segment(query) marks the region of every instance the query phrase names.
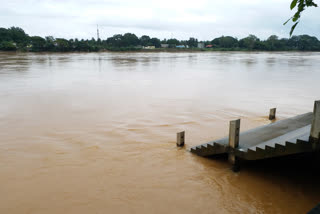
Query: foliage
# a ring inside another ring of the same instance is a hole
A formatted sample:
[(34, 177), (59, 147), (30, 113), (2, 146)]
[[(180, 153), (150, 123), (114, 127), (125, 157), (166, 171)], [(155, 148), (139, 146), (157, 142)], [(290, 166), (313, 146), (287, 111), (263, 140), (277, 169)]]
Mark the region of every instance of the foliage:
[(131, 33), (127, 33), (122, 36), (121, 45), (122, 47), (135, 46), (139, 45), (140, 41), (136, 35)]
[(168, 43), (170, 48), (174, 48), (178, 45), (180, 45), (180, 41), (174, 38), (170, 39), (168, 39), (167, 41), (167, 45)]
[(156, 38), (151, 38), (150, 41), (151, 46), (155, 46), (156, 48), (160, 48), (161, 46), (161, 44), (160, 39)]
[(191, 39), (190, 37), (188, 41), (186, 41), (186, 43), (190, 48), (197, 47), (198, 43), (198, 40), (195, 38), (191, 37)]
[(254, 35), (249, 35), (248, 37), (244, 38), (239, 41), (239, 47), (244, 48), (246, 48), (250, 50), (257, 49), (258, 49), (257, 46), (258, 45), (260, 40)]
[(34, 37), (30, 37), (31, 46), (31, 50), (35, 52), (44, 51), (46, 50), (46, 40), (44, 38), (37, 36), (32, 36)]
[[(271, 35), (267, 40), (261, 40), (253, 34), (239, 40), (238, 39), (230, 36), (222, 36), (209, 41), (199, 41), (195, 38), (189, 38), (189, 40), (167, 39), (162, 40), (144, 35), (139, 38), (134, 34), (130, 33), (123, 34), (117, 34), (104, 40), (95, 40), (94, 38), (87, 40), (56, 38), (52, 36), (48, 36), (44, 38), (37, 36), (28, 36), (21, 28), (15, 27), (9, 28), (0, 28), (0, 50), (5, 51), (16, 51), (14, 50), (38, 52), (42, 51), (59, 52), (66, 52), (75, 51), (88, 52), (104, 50), (117, 51), (136, 51), (142, 49), (143, 46), (155, 46), (156, 48), (160, 48), (162, 44), (168, 44), (170, 49), (174, 48), (178, 45), (187, 45), (190, 50), (217, 51), (243, 51), (247, 50), (276, 51), (320, 51), (320, 41), (315, 37), (307, 35), (293, 36), (289, 39), (285, 38), (280, 38), (275, 35)], [(213, 45), (213, 48), (207, 49), (206, 48), (202, 49), (197, 48), (199, 42), (200, 42), (206, 45)]]
[(313, 0), (292, 0), (291, 4), (290, 5), (290, 9), (292, 10), (295, 8), (297, 8), (297, 10), (293, 16), (284, 23), (284, 25), (288, 23), (291, 19), (294, 24), (291, 28), (290, 35), (291, 36), (298, 23), (300, 22), (301, 14), (307, 7), (317, 7), (317, 4), (313, 2), (315, 1)]
[(0, 28), (0, 43), (2, 43), (1, 48), (1, 50), (5, 50), (9, 49), (11, 50), (16, 49), (12, 47), (14, 46), (18, 49), (23, 49), (29, 42), (29, 37), (24, 31), (24, 30), (18, 27), (12, 27), (7, 29), (3, 28)]
[(17, 48), (15, 44), (15, 43), (8, 41), (4, 41), (0, 43), (0, 50), (9, 51), (15, 51)]
[(140, 44), (143, 46), (148, 46), (152, 44), (150, 44), (150, 40), (151, 40), (149, 36), (145, 35), (144, 35), (140, 37)]
[(237, 39), (230, 36), (221, 36), (223, 37), (215, 38), (214, 41), (213, 39), (211, 43), (217, 46), (217, 47), (224, 48), (233, 48), (238, 46), (238, 41)]

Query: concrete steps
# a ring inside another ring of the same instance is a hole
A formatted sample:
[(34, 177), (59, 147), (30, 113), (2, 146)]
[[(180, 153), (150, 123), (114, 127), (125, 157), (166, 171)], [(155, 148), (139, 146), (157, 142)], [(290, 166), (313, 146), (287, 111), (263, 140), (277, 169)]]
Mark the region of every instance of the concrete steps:
[(248, 160), (256, 160), (281, 156), (306, 152), (310, 152), (314, 150), (314, 145), (309, 142), (311, 123), (313, 117), (312, 113), (308, 113), (291, 118), (263, 126), (241, 133), (240, 132), (239, 147), (237, 148), (231, 148), (228, 143), (229, 139), (227, 137), (196, 146), (191, 148), (191, 152), (204, 157), (233, 152), (237, 157)]
[(228, 153), (233, 150), (233, 151), (236, 156), (246, 160), (256, 160), (275, 157), (288, 155), (305, 152), (312, 152), (312, 144), (308, 142), (309, 134), (305, 134), (305, 135), (295, 139), (291, 139), (287, 141), (272, 144), (272, 146), (268, 145), (253, 147), (247, 149), (241, 148), (233, 149), (225, 145), (221, 145), (217, 143), (210, 143), (203, 145), (191, 148), (191, 152), (204, 157), (220, 154)]
[(207, 156), (221, 154), (226, 153), (228, 148), (226, 145), (222, 145), (217, 143), (209, 142), (210, 143), (200, 145), (200, 146), (193, 147), (191, 148), (191, 152), (196, 154), (200, 156)]
[(301, 138), (291, 139), (288, 141), (273, 144), (273, 146), (267, 145), (261, 148), (261, 146), (253, 148), (250, 148), (245, 151), (240, 151), (237, 149), (235, 149), (235, 155), (243, 159), (250, 160), (256, 160), (269, 158), (282, 156), (294, 154), (307, 152), (311, 152), (312, 150), (312, 144), (308, 142), (309, 134), (307, 134)]

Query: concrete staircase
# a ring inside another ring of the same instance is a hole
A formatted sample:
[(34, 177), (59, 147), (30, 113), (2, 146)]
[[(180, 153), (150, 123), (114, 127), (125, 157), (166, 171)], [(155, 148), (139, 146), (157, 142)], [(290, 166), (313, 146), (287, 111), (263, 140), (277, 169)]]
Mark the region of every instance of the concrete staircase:
[(227, 153), (231, 153), (240, 158), (247, 160), (256, 160), (275, 157), (307, 152), (311, 152), (316, 149), (319, 149), (319, 145), (311, 143), (309, 141), (312, 120), (313, 116), (311, 112), (305, 114), (263, 126), (241, 133), (240, 132), (239, 147), (237, 148), (231, 148), (228, 143), (229, 139), (227, 137), (196, 146), (191, 148), (191, 152), (204, 157)]

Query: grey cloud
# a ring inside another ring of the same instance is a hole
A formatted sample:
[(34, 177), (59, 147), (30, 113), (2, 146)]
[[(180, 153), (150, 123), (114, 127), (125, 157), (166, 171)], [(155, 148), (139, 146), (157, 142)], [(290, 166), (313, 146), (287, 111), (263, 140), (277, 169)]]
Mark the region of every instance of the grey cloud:
[[(5, 1), (1, 0), (0, 13), (0, 27), (20, 26), (25, 29), (28, 34), (41, 36), (52, 35), (59, 37), (74, 38), (90, 38), (95, 36), (96, 25), (100, 24), (101, 34), (105, 37), (118, 33), (132, 32), (138, 35), (149, 34), (161, 38), (176, 37), (180, 39), (186, 39), (192, 35), (201, 39), (209, 40), (220, 35), (229, 35), (241, 38), (253, 33), (263, 39), (272, 34), (288, 37), (291, 23), (284, 27), (282, 23), (294, 13), (289, 8), (289, 0), (231, 0), (227, 1), (215, 0), (200, 0), (196, 2), (187, 0), (164, 0), (160, 1), (138, 0), (134, 1), (128, 0), (56, 0), (17, 0)], [(318, 21), (320, 17), (320, 8), (307, 10), (303, 15), (302, 20), (294, 33), (299, 34), (307, 34), (314, 35), (320, 38), (320, 25)]]

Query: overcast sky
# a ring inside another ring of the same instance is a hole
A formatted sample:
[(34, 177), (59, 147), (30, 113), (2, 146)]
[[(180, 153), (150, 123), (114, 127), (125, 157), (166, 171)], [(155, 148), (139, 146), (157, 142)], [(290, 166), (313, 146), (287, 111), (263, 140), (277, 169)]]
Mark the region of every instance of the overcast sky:
[[(87, 38), (96, 37), (96, 28), (98, 23), (100, 31), (100, 37), (104, 39), (118, 33), (132, 32), (139, 36), (146, 34), (152, 37), (187, 39), (192, 36), (202, 40), (209, 40), (222, 35), (229, 35), (240, 38), (253, 34), (265, 40), (271, 33), (283, 37), (288, 37), (291, 25), (289, 22), (286, 27), (282, 25), (294, 12), (289, 10), (290, 0), (166, 0), (157, 1), (149, 0), (26, 0), (0, 0), (0, 27), (17, 26), (22, 28), (30, 35), (49, 36), (71, 38)], [(295, 34), (306, 34), (317, 36), (320, 40), (320, 8), (311, 8), (303, 13), (302, 20), (296, 29)], [(320, 0), (315, 0), (316, 3), (320, 4)]]

